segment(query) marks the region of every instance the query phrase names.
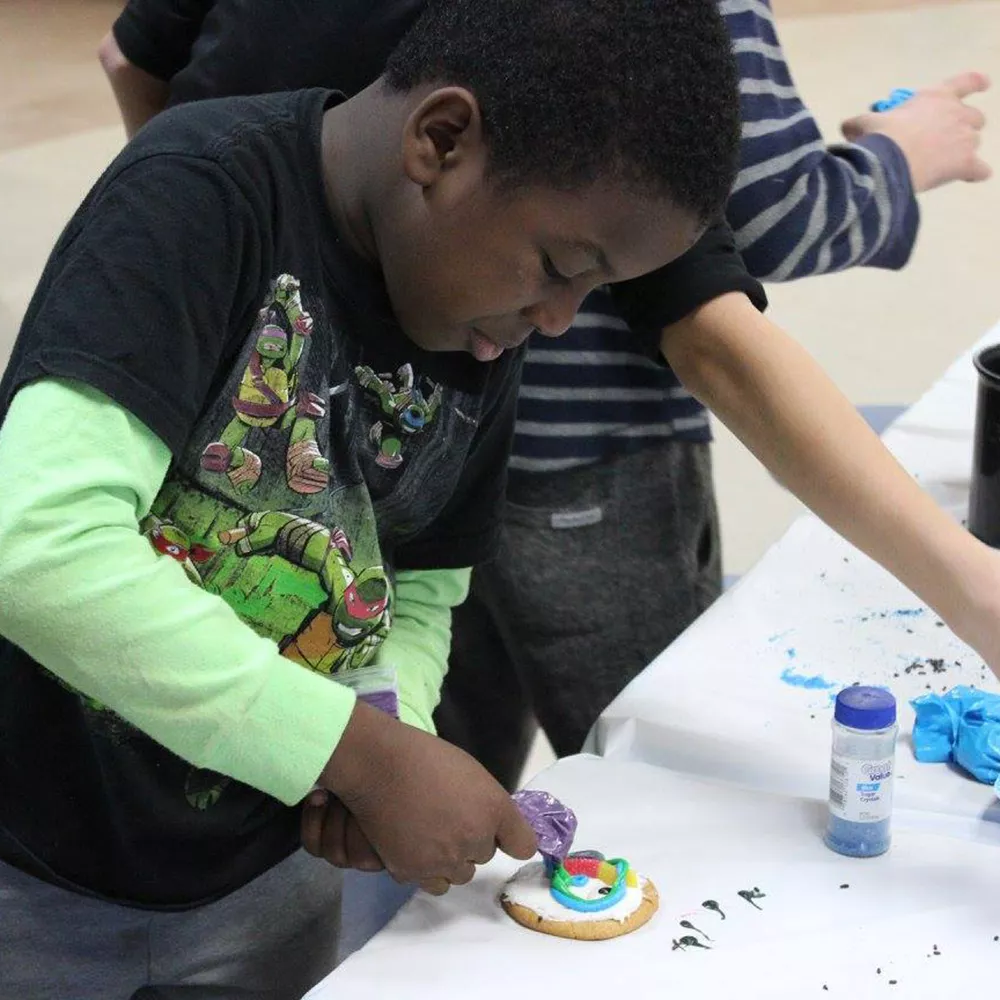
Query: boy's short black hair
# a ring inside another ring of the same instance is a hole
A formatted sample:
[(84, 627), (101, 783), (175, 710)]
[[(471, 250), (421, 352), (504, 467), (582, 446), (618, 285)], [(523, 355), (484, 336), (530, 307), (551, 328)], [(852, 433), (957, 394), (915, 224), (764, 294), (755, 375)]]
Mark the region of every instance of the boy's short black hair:
[(721, 210), (735, 178), (740, 124), (736, 71), (728, 32), (713, 0), (432, 0), (387, 62), (386, 81), (393, 90), (406, 90), (425, 82), (466, 86), (480, 102), (492, 174), (503, 184), (541, 184), (572, 190), (608, 176), (640, 193), (668, 199), (706, 222)]

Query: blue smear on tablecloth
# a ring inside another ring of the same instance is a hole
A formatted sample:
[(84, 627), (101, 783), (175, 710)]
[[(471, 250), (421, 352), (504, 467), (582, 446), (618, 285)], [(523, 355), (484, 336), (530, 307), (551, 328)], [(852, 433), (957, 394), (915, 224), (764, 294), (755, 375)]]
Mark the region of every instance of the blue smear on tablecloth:
[(927, 694), (910, 701), (916, 713), (913, 735), (914, 754), (919, 762), (953, 761), (981, 782), (993, 784), (1000, 796), (1000, 696), (960, 684), (943, 694)]
[(809, 676), (797, 673), (790, 667), (784, 670), (781, 675), (781, 680), (791, 686), (812, 690), (827, 690), (837, 687), (835, 683), (829, 681), (821, 675)]

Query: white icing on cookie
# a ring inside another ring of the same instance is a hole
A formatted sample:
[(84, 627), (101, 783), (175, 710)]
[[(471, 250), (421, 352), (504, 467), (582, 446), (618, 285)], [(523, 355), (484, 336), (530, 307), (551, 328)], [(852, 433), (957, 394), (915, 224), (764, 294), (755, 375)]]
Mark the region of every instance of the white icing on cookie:
[[(606, 920), (624, 921), (638, 910), (643, 900), (642, 888), (646, 880), (638, 876), (639, 888), (626, 887), (624, 897), (609, 908), (594, 912), (582, 912), (563, 906), (552, 897), (544, 863), (540, 861), (526, 864), (507, 882), (501, 894), (501, 898), (531, 910), (546, 920), (570, 922), (596, 922)], [(596, 879), (590, 879), (596, 888), (605, 884)], [(582, 895), (588, 895), (585, 889), (576, 889)]]

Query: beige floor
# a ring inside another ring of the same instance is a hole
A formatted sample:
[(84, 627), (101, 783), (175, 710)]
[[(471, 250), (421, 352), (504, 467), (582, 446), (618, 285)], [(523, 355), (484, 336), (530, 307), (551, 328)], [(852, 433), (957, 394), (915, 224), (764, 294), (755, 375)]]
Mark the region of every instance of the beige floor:
[[(1000, 180), (976, 187), (954, 187), (933, 193), (924, 200), (921, 240), (911, 265), (898, 276), (864, 271), (772, 288), (773, 317), (811, 349), (855, 404), (906, 403), (917, 397), (949, 360), (1000, 317), (995, 233), (1000, 223)], [(4, 0), (0, 5), (0, 246), (0, 366), (3, 362), (48, 251), (66, 219), (123, 140), (112, 101), (93, 58), (97, 43), (120, 5), (116, 0)], [(910, 0), (775, 0), (783, 39), (796, 80), (832, 140), (840, 120), (896, 86), (928, 83), (967, 67), (993, 73), (999, 87), (978, 102), (995, 124), (986, 134), (986, 156), (1000, 169), (1000, 4), (996, 0), (923, 2)], [(784, 529), (799, 508), (723, 430), (716, 451), (727, 573), (744, 572)], [(547, 752), (542, 746), (533, 763), (543, 763)]]

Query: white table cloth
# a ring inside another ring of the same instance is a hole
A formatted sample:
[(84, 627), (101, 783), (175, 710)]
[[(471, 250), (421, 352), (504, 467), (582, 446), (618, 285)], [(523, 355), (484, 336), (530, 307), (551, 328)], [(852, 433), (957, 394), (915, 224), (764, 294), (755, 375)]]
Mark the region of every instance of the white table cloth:
[[(749, 1000), (802, 1000), (809, 997), (951, 998), (973, 988), (993, 992), (1000, 956), (1000, 853), (996, 845), (936, 835), (914, 817), (897, 817), (894, 848), (882, 858), (861, 861), (839, 857), (824, 846), (820, 836), (825, 815), (823, 802), (742, 790), (681, 775), (647, 764), (578, 757), (559, 762), (533, 782), (575, 806), (580, 822), (576, 844), (626, 858), (659, 887), (661, 909), (646, 926), (625, 937), (603, 942), (579, 942), (546, 936), (517, 926), (496, 904), (497, 893), (519, 863), (500, 856), (482, 870), (473, 882), (436, 899), (419, 893), (382, 932), (307, 995), (309, 1000), (471, 998), (486, 1000), (592, 998), (745, 998)], [(673, 942), (694, 932), (679, 925), (685, 919), (710, 938), (709, 949), (673, 950)], [(765, 894), (756, 910), (736, 893), (757, 887)], [(717, 901), (727, 920), (701, 906), (708, 899)]]

